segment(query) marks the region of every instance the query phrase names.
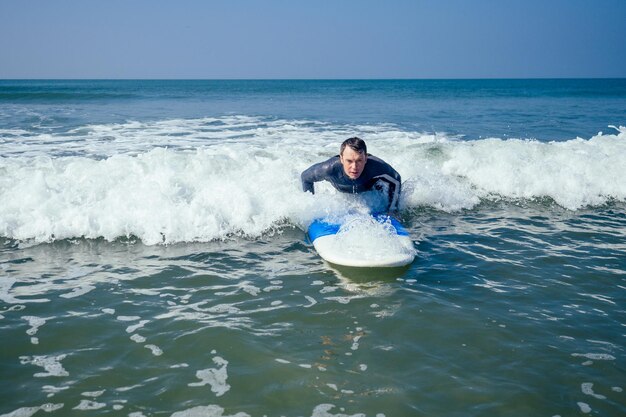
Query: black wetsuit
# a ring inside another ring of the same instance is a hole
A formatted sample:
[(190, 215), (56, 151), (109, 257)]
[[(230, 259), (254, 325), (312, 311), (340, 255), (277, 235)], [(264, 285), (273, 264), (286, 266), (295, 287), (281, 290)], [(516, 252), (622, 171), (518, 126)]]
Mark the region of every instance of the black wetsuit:
[(346, 174), (340, 161), (339, 155), (333, 157), (323, 162), (315, 164), (303, 172), (301, 175), (303, 190), (314, 193), (314, 183), (319, 181), (326, 180), (330, 182), (338, 191), (348, 193), (359, 193), (370, 190), (378, 183), (385, 182), (388, 184), (388, 194), (389, 210), (397, 210), (401, 189), (401, 175), (388, 164), (379, 158), (368, 154), (364, 169), (360, 176), (356, 179), (352, 179)]

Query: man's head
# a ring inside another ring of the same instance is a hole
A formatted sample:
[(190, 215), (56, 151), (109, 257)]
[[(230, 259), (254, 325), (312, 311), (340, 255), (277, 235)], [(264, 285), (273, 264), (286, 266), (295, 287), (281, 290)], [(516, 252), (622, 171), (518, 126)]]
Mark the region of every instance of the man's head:
[(363, 173), (367, 159), (367, 148), (365, 142), (361, 139), (357, 137), (352, 137), (343, 142), (340, 148), (340, 158), (345, 174), (352, 179), (356, 179)]

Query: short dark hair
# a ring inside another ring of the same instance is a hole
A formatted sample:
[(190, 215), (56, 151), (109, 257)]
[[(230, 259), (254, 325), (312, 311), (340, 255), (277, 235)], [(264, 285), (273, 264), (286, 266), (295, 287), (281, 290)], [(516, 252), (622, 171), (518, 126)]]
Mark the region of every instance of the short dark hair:
[(341, 144), (340, 151), (340, 155), (342, 155), (345, 148), (348, 147), (359, 153), (367, 154), (367, 147), (364, 141), (357, 137), (352, 137), (347, 139)]

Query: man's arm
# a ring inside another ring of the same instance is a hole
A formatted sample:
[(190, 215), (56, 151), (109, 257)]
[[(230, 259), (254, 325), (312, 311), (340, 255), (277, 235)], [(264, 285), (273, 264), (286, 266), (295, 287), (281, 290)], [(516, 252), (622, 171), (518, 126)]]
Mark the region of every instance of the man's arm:
[(385, 174), (374, 177), (379, 181), (383, 181), (388, 184), (388, 210), (393, 212), (398, 210), (399, 203), (401, 191), (401, 175), (394, 170), (393, 173)]
[(319, 163), (313, 165), (301, 173), (301, 178), (303, 191), (308, 191), (314, 194), (314, 183), (320, 181), (325, 180), (330, 174), (332, 167), (332, 163), (334, 158), (329, 159), (329, 160)]
[(374, 173), (373, 180), (376, 182), (383, 182), (387, 184), (388, 198), (388, 211), (397, 211), (399, 208), (399, 203), (401, 191), (401, 176), (392, 166), (381, 159), (373, 156), (370, 156), (368, 160), (368, 164), (370, 160), (376, 164), (371, 167), (374, 168), (373, 175)]

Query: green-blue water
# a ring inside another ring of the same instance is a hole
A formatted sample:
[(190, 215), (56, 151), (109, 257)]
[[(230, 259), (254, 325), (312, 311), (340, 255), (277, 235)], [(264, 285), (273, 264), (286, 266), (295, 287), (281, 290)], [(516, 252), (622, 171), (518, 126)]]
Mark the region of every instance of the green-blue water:
[[(465, 81), (1, 81), (0, 90), (0, 416), (319, 416), (620, 416), (625, 413), (626, 239), (626, 130), (626, 85), (624, 80), (479, 80)], [(333, 154), (342, 139), (356, 134), (366, 139), (370, 152), (387, 160), (401, 173), (404, 182), (400, 216), (415, 243), (417, 258), (408, 268), (389, 270), (339, 269), (320, 260), (302, 230), (315, 217), (365, 204), (322, 187), (314, 197), (300, 192), (299, 173), (310, 164)]]

